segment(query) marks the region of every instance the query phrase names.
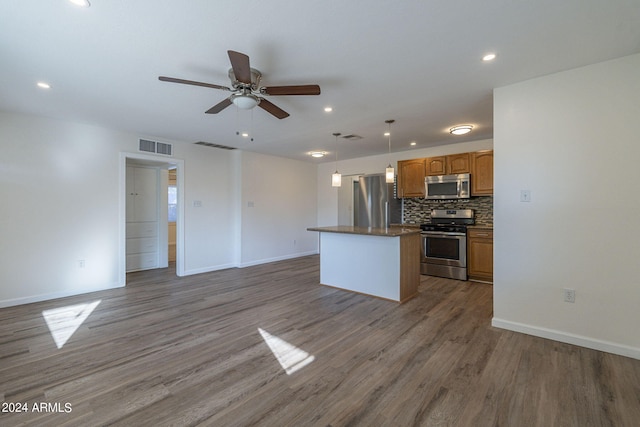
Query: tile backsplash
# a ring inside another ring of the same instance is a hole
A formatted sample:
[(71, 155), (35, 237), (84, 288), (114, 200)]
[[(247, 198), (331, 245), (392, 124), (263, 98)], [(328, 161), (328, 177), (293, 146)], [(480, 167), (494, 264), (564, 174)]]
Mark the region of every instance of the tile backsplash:
[(410, 224), (420, 224), (430, 222), (430, 211), (433, 209), (474, 209), (476, 225), (493, 226), (493, 196), (484, 196), (482, 197), (473, 197), (469, 199), (451, 200), (438, 201), (419, 198), (407, 198), (403, 199), (403, 222)]

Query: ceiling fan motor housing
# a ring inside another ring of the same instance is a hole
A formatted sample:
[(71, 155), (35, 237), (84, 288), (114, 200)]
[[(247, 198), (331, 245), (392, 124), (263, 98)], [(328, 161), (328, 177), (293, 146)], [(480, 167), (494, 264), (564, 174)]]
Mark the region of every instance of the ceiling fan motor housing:
[(237, 80), (234, 73), (233, 68), (230, 68), (228, 72), (228, 76), (231, 82), (234, 89), (247, 88), (253, 91), (257, 91), (259, 87), (260, 82), (262, 75), (260, 71), (254, 68), (250, 68), (251, 72), (251, 83), (250, 85), (241, 82)]

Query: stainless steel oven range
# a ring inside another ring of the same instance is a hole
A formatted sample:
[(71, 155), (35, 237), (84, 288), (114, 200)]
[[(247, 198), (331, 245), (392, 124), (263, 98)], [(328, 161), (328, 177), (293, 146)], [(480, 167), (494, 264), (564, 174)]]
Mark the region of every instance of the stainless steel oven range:
[(431, 222), (421, 225), (422, 244), (421, 253), (421, 274), (451, 278), (461, 280), (467, 280), (467, 269), (466, 242), (467, 226), (474, 224), (474, 211), (469, 209), (463, 210), (431, 210)]

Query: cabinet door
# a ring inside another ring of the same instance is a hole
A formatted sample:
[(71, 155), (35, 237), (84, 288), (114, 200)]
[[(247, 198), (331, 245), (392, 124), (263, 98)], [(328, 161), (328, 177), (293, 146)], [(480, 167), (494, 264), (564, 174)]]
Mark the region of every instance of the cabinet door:
[(460, 153), (462, 154), (450, 155), (446, 156), (447, 168), (447, 174), (461, 174), (470, 173), (470, 168), (469, 153)]
[(446, 156), (441, 156), (437, 157), (426, 158), (426, 176), (445, 175), (446, 173)]
[(414, 160), (398, 161), (398, 197), (425, 197), (425, 159), (412, 159)]
[(482, 151), (471, 153), (471, 185), (472, 189), (471, 194), (472, 196), (485, 195), (493, 195), (493, 150)]
[(126, 202), (125, 200), (126, 207), (126, 221), (129, 222), (134, 221), (135, 212), (134, 208), (135, 200), (135, 168), (131, 166), (126, 166)]
[(492, 230), (469, 230), (468, 237), (468, 276), (471, 279), (493, 282), (493, 234)]
[(148, 168), (135, 168), (134, 186), (136, 195), (134, 199), (134, 217), (133, 221), (158, 221), (157, 206), (158, 201), (157, 192), (157, 170)]
[(127, 166), (126, 179), (126, 222), (157, 221), (157, 205), (158, 201), (157, 192), (157, 170), (155, 169)]

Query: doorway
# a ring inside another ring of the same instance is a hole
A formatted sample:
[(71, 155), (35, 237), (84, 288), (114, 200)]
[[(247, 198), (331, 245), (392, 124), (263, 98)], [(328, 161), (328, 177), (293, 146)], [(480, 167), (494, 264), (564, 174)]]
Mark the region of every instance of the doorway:
[[(165, 160), (156, 156), (137, 153), (120, 153), (120, 209), (119, 224), (120, 228), (119, 249), (119, 283), (126, 285), (127, 260), (136, 262), (136, 256), (131, 256), (132, 249), (127, 250), (127, 242), (130, 248), (139, 245), (157, 245), (156, 265), (150, 264), (149, 268), (162, 268), (168, 266), (169, 237), (168, 204), (169, 170), (174, 171), (176, 179), (175, 184), (176, 195), (174, 208), (175, 214), (175, 257), (176, 275), (184, 276), (184, 160), (170, 158)], [(150, 221), (145, 224), (144, 221), (132, 221), (132, 204), (136, 203), (135, 198), (141, 196), (140, 192), (126, 190), (132, 185), (132, 172), (141, 174), (141, 182), (145, 181), (145, 177), (156, 176), (155, 180), (147, 179), (147, 185), (151, 185), (149, 181), (155, 182), (154, 189), (157, 200), (157, 225)], [(145, 236), (144, 232), (152, 234), (153, 227), (156, 227), (155, 235), (150, 237)], [(140, 225), (144, 226), (146, 230), (139, 230)]]
[(357, 194), (358, 183), (359, 177), (363, 174), (357, 174), (353, 175), (342, 175), (342, 183), (338, 190), (338, 225), (354, 226), (354, 213), (357, 208), (354, 204), (354, 194)]

